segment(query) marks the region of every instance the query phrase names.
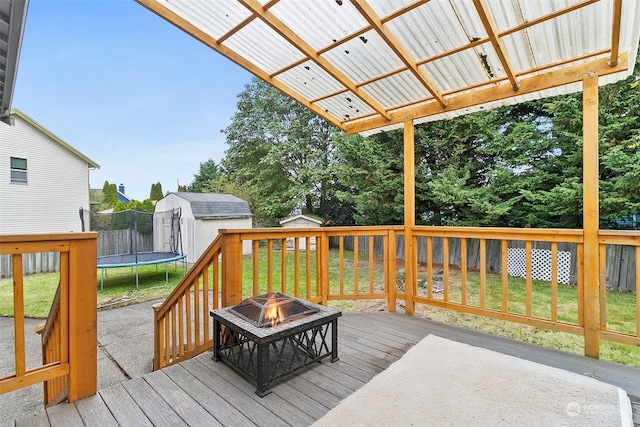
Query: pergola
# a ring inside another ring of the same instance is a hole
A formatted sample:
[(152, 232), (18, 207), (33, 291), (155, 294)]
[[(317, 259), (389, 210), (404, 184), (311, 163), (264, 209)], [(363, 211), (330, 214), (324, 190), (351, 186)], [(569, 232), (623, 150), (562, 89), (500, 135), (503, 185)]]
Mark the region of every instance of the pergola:
[[(598, 293), (599, 278), (598, 129), (598, 86), (626, 78), (633, 72), (640, 35), (640, 2), (633, 0), (314, 0), (244, 0), (215, 2), (180, 0), (136, 0), (136, 1), (299, 102), (345, 132), (366, 134), (404, 127), (404, 207), (405, 257), (410, 260), (414, 255), (412, 229), (415, 225), (414, 125), (539, 98), (583, 91), (584, 226), (584, 285), (586, 298), (585, 309), (594, 323), (599, 318)], [(598, 346), (596, 324), (585, 324), (586, 354), (598, 357)], [(407, 262), (406, 281), (416, 280), (412, 264)], [(408, 294), (407, 314), (413, 314)]]

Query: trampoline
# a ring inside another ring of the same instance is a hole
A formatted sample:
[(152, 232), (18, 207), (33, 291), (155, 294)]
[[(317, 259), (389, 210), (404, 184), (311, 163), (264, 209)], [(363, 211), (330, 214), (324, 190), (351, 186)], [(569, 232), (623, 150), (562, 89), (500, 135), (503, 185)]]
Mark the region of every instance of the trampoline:
[(101, 290), (103, 290), (104, 278), (105, 270), (109, 268), (131, 267), (135, 267), (136, 271), (136, 289), (139, 290), (139, 283), (138, 266), (165, 263), (165, 285), (168, 285), (168, 263), (182, 260), (183, 268), (183, 274), (185, 270), (185, 259), (187, 255), (173, 252), (138, 252), (140, 253), (110, 255), (97, 258), (97, 267), (102, 269), (101, 280)]
[[(139, 211), (135, 209), (110, 214), (106, 219), (92, 219), (91, 224), (98, 223), (108, 224), (111, 228), (126, 232), (127, 237), (126, 253), (109, 254), (97, 257), (97, 268), (102, 269), (100, 291), (104, 288), (105, 271), (110, 268), (130, 267), (135, 268), (135, 275), (136, 289), (139, 290), (139, 274), (138, 267), (142, 265), (165, 264), (165, 284), (160, 286), (168, 285), (168, 263), (182, 261), (183, 267), (183, 275), (186, 270), (186, 255), (182, 250), (181, 228), (180, 224), (181, 214), (180, 208), (165, 212), (155, 212), (157, 213)], [(156, 226), (169, 231), (170, 235), (164, 241), (169, 244), (168, 251), (148, 251), (152, 248), (147, 246), (147, 250), (139, 251), (139, 246), (145, 246), (138, 243), (142, 234), (153, 234), (154, 222), (159, 222)]]

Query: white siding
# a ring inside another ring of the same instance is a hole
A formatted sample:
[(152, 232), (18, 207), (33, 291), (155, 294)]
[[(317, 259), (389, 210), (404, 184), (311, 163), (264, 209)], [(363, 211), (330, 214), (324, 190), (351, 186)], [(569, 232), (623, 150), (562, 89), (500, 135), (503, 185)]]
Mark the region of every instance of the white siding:
[[(247, 229), (252, 228), (252, 222), (251, 218), (232, 218), (230, 219), (197, 219), (196, 222), (197, 233), (195, 235), (197, 259), (211, 243), (218, 234), (220, 229)], [(252, 249), (250, 240), (243, 242), (243, 254), (250, 254)]]
[[(83, 160), (20, 118), (15, 116), (15, 126), (0, 123), (0, 233), (7, 234), (74, 232), (82, 232), (79, 214), (79, 208), (89, 209), (89, 172), (87, 162)], [(10, 174), (10, 157), (27, 158), (27, 184), (11, 183)]]

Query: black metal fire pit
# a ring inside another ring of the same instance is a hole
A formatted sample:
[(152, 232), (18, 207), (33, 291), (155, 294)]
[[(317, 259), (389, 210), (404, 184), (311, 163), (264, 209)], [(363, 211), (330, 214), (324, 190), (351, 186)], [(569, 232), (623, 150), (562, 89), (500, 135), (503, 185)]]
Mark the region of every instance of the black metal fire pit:
[[(337, 342), (337, 320), (341, 315), (340, 311), (293, 298), (280, 293), (270, 293), (242, 301), (236, 306), (210, 311), (214, 325), (214, 348), (213, 359), (217, 361), (222, 360), (243, 375), (257, 382), (256, 394), (263, 397), (271, 393), (270, 383), (306, 366), (330, 356), (332, 362), (338, 361)], [(264, 314), (275, 305), (284, 311), (278, 324), (272, 325), (271, 316)]]

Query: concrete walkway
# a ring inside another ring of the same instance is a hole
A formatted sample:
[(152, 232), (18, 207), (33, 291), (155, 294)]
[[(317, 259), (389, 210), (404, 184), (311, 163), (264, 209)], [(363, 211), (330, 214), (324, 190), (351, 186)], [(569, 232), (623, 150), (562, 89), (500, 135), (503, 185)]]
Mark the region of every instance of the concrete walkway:
[[(137, 378), (152, 371), (153, 344), (153, 305), (160, 301), (153, 301), (98, 312), (98, 389), (102, 389), (131, 378)], [(36, 385), (5, 394), (0, 395), (0, 427), (12, 426), (14, 419), (43, 409), (43, 384)], [(13, 318), (0, 317), (0, 344), (3, 348), (0, 352), (0, 377), (13, 374), (14, 364), (14, 353), (5, 349), (12, 349), (14, 337)], [(28, 367), (36, 366), (41, 363), (40, 336), (34, 332), (36, 326), (44, 321), (43, 319), (25, 319), (26, 361)]]

